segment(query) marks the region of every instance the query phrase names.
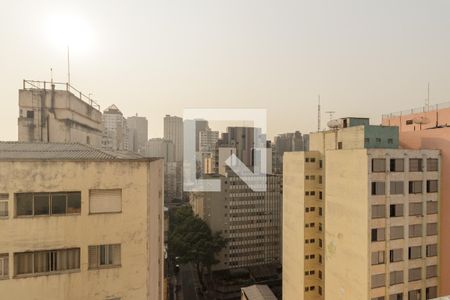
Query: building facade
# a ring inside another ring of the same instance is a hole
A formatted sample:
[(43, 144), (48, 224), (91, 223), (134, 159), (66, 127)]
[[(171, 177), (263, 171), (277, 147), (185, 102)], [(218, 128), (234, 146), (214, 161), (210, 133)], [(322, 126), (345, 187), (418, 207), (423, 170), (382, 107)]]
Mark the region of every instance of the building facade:
[(274, 158), (273, 167), (273, 171), (278, 174), (282, 174), (282, 162), (283, 156), (285, 152), (300, 151), (305, 151), (304, 144), (304, 140), (302, 134), (298, 131), (292, 133), (286, 133), (278, 135), (274, 138), (274, 148), (273, 146), (274, 151), (273, 160)]
[[(445, 183), (450, 182), (450, 102), (440, 104), (383, 115), (382, 120), (382, 125), (398, 126), (400, 131), (400, 146), (407, 149), (420, 149), (424, 148), (433, 149), (439, 149), (441, 152), (441, 182)], [(450, 225), (450, 185), (442, 184), (440, 190), (441, 194), (440, 211), (440, 278), (440, 296), (450, 295), (450, 254), (448, 250), (450, 247), (450, 233), (448, 229)]]
[(118, 151), (128, 150), (128, 131), (127, 122), (122, 113), (115, 105), (110, 105), (103, 113), (103, 134), (102, 147), (107, 150)]
[(166, 115), (164, 118), (164, 139), (170, 140), (173, 142), (175, 151), (175, 161), (180, 163), (183, 159), (183, 137), (184, 135), (183, 120), (181, 117)]
[(136, 116), (129, 117), (127, 118), (128, 136), (128, 150), (137, 153), (143, 153), (145, 147), (148, 140), (148, 121), (146, 117), (141, 117), (136, 114)]
[(372, 300), (433, 299), (439, 294), (439, 217), (440, 155), (438, 150), (419, 150), (399, 149), (398, 127), (370, 126), (367, 119), (345, 118), (332, 123), (333, 130), (310, 134), (310, 151), (287, 153), (284, 160), (283, 239), (283, 299), (368, 299)]
[(218, 256), (220, 263), (214, 267), (218, 269), (228, 269), (274, 263), (279, 263), (281, 259), (281, 207), (282, 189), (280, 176), (272, 175), (267, 175), (267, 192), (254, 192), (236, 175), (230, 172), (226, 176), (218, 175), (212, 175), (204, 178), (217, 178), (221, 180), (221, 192), (198, 192), (190, 194), (190, 203), (195, 213), (207, 222), (213, 232), (221, 232), (227, 241), (227, 245)]
[(23, 84), (23, 88), (19, 90), (18, 140), (22, 142), (46, 142), (77, 143), (90, 144), (96, 146), (100, 146), (102, 141), (102, 114), (98, 105), (85, 95), (68, 84), (24, 80)]
[(150, 160), (128, 154), (114, 154), (79, 144), (35, 144), (11, 142), (1, 142), (0, 147), (0, 175), (3, 179), (0, 184), (0, 235), (2, 239), (0, 246), (0, 290), (4, 299), (69, 300), (94, 299), (162, 299), (163, 283), (163, 210), (162, 187), (163, 165), (162, 160)]

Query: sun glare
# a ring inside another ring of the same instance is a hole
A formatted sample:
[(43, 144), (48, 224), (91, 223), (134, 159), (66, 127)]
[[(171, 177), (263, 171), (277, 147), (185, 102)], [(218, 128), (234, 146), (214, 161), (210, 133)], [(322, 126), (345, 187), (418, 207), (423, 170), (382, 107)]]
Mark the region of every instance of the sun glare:
[(82, 52), (86, 52), (93, 48), (93, 32), (87, 21), (80, 17), (67, 15), (54, 15), (48, 18), (46, 31), (51, 44), (58, 48), (65, 48), (70, 47), (71, 51)]

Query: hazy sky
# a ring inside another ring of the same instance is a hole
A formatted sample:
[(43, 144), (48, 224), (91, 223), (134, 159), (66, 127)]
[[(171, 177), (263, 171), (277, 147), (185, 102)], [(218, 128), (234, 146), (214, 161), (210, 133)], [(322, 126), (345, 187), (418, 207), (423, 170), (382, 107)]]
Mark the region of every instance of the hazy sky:
[[(450, 0), (301, 1), (228, 0), (140, 1), (83, 0), (71, 1), (0, 1), (0, 60), (1, 140), (17, 139), (18, 91), (23, 79), (50, 80), (50, 67), (54, 70), (55, 81), (66, 81), (65, 37), (53, 34), (66, 27), (64, 19), (78, 25), (71, 42), (72, 84), (86, 93), (92, 93), (103, 109), (114, 102), (127, 117), (137, 112), (149, 119), (151, 137), (162, 136), (162, 119), (165, 114), (182, 114), (183, 108), (208, 107), (240, 108), (268, 108), (268, 135), (297, 130), (308, 132), (317, 128), (317, 94), (322, 96), (323, 111), (334, 110), (337, 116), (369, 116), (379, 123), (381, 114), (423, 105), (426, 93), (427, 82), (431, 82), (431, 103), (450, 101)], [(323, 114), (323, 126), (329, 117)]]

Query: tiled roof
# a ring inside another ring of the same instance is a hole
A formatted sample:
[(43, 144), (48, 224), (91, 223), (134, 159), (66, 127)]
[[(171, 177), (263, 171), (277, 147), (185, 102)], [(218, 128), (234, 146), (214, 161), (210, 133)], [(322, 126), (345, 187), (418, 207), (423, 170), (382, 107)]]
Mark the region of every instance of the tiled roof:
[(130, 152), (123, 151), (119, 152), (107, 151), (88, 145), (76, 143), (44, 143), (40, 142), (36, 143), (22, 142), (0, 142), (0, 160), (72, 160), (132, 160), (134, 159), (149, 160), (140, 155)]

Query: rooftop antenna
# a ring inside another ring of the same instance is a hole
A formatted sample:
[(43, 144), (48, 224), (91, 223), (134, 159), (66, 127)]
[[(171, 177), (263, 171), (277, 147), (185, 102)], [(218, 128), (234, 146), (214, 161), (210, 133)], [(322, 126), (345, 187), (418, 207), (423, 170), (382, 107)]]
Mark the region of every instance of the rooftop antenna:
[(69, 86), (71, 81), (70, 78), (70, 49), (68, 44), (67, 49), (67, 59), (68, 75), (68, 84)]
[(427, 93), (426, 106), (426, 110), (429, 111), (430, 103), (430, 84), (428, 81), (427, 89)]
[(330, 122), (333, 118), (335, 112), (336, 114), (336, 111), (327, 111), (324, 113), (329, 114), (329, 120)]
[(320, 93), (318, 96), (318, 131), (320, 131), (321, 125), (321, 108), (320, 97)]

